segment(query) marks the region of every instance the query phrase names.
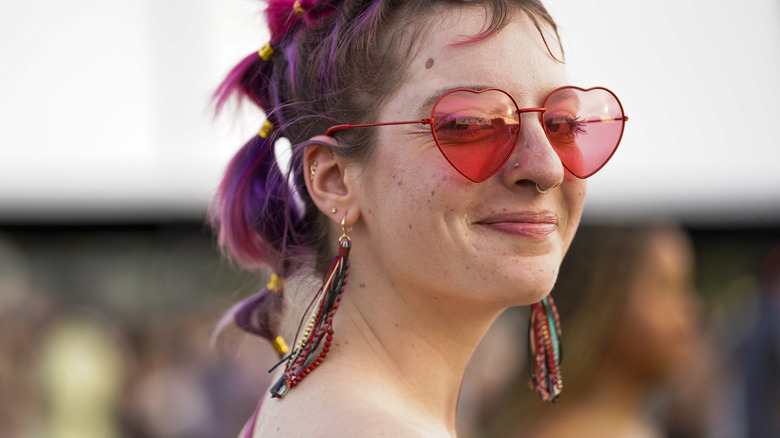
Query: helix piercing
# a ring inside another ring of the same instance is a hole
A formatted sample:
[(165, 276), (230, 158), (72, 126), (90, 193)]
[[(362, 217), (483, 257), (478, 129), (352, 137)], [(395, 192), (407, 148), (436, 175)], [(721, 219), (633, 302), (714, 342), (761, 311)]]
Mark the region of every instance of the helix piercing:
[(317, 167), (318, 163), (316, 161), (311, 164), (309, 171), (310, 180), (313, 180)]

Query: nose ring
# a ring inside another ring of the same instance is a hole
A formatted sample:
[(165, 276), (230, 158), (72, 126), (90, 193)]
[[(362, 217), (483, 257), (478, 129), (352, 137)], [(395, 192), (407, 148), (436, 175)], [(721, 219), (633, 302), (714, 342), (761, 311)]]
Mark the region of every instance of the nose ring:
[(545, 190), (542, 190), (538, 184), (537, 182), (536, 185), (536, 189), (538, 193), (543, 194), (549, 193), (553, 188), (557, 186), (557, 184), (556, 184)]

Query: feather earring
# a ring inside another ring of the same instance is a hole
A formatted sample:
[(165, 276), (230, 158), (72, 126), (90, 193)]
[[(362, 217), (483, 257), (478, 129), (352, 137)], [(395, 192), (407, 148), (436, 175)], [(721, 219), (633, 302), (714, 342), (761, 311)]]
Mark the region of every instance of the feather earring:
[(539, 395), (542, 401), (555, 402), (562, 390), (563, 386), (560, 364), (562, 359), (560, 318), (557, 309), (551, 296), (547, 296), (539, 302), (533, 304), (530, 309), (528, 354), (530, 378), (530, 385)]
[[(304, 317), (311, 312), (311, 316), (292, 353), (286, 360), (285, 372), (276, 384), (272, 386), (271, 391), (272, 397), (280, 398), (285, 396), (289, 390), (297, 385), (325, 359), (330, 348), (334, 332), (332, 326), (334, 316), (339, 307), (344, 288), (347, 282), (349, 266), (348, 259), (351, 243), (345, 223), (346, 217), (341, 221), (342, 233), (339, 239), (339, 247), (338, 254), (334, 259), (321, 287), (305, 312)], [(322, 342), (323, 345), (318, 356), (313, 355)], [(301, 333), (302, 320), (297, 333)]]

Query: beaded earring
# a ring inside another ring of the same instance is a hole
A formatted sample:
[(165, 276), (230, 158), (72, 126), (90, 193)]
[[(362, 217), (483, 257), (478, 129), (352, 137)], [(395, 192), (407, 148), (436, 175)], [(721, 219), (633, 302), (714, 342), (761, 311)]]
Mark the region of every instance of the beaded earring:
[(548, 296), (539, 302), (532, 304), (530, 309), (528, 355), (530, 378), (530, 385), (539, 395), (542, 401), (555, 402), (563, 387), (560, 365), (562, 356), (561, 341), (561, 330), (560, 319), (557, 309), (551, 296)]
[[(346, 217), (341, 221), (342, 233), (339, 239), (339, 247), (338, 254), (334, 259), (321, 287), (308, 307), (304, 315), (312, 312), (308, 322), (294, 350), (286, 359), (286, 365), (284, 374), (271, 388), (271, 396), (277, 398), (284, 397), (290, 389), (297, 385), (327, 357), (334, 333), (332, 326), (334, 316), (339, 307), (344, 288), (347, 282), (349, 266), (348, 259), (351, 243), (345, 223)], [(318, 356), (313, 356), (321, 342), (323, 346)]]

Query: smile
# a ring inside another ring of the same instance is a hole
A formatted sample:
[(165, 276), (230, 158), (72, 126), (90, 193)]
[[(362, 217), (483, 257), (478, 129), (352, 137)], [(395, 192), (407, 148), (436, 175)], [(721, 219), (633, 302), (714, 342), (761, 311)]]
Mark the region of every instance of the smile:
[(524, 213), (510, 213), (490, 216), (479, 221), (475, 224), (486, 227), (492, 230), (513, 235), (519, 237), (532, 240), (541, 240), (545, 239), (554, 233), (557, 229), (558, 217), (554, 212)]

